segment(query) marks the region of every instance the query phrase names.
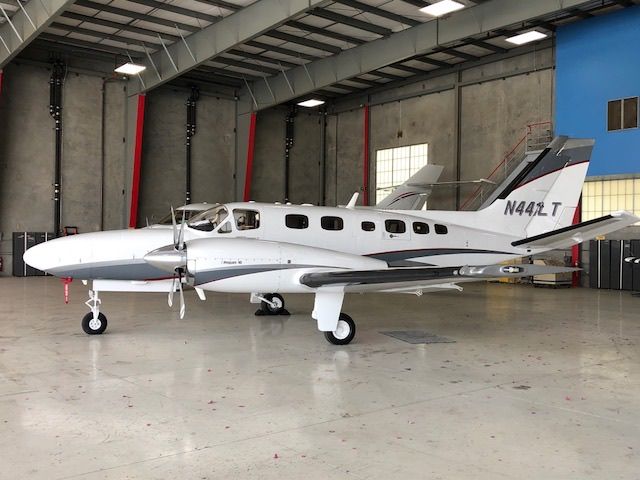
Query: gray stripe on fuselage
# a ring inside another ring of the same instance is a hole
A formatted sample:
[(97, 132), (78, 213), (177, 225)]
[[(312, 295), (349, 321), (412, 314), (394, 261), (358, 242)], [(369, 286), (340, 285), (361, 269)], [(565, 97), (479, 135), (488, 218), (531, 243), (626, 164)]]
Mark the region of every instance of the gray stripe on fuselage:
[(143, 260), (129, 260), (125, 262), (120, 260), (116, 261), (88, 263), (88, 264), (64, 266), (48, 270), (48, 272), (58, 277), (64, 278), (66, 277), (83, 279), (116, 280), (157, 280), (172, 277), (171, 273), (154, 267)]
[(305, 268), (339, 268), (341, 267), (312, 265), (284, 264), (267, 264), (263, 265), (247, 265), (217, 268), (200, 272), (194, 275), (195, 285), (199, 285), (235, 277), (279, 270)]

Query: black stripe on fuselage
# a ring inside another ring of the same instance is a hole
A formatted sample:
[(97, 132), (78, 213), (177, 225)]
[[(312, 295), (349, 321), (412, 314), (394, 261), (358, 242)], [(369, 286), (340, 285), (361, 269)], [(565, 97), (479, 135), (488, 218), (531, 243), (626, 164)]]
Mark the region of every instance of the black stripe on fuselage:
[(376, 253), (365, 255), (369, 257), (385, 261), (392, 266), (407, 266), (397, 262), (412, 261), (409, 259), (416, 258), (445, 255), (466, 254), (488, 254), (511, 255), (517, 255), (514, 253), (501, 251), (464, 248), (433, 248), (429, 249), (402, 250)]

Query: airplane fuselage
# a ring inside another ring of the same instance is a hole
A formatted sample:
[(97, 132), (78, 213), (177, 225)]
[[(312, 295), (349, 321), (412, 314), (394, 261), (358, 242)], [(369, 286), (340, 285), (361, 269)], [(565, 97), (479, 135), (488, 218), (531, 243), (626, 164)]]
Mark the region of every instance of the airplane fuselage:
[[(493, 264), (528, 254), (523, 250), (510, 245), (511, 238), (477, 228), (467, 227), (455, 222), (458, 218), (464, 220), (466, 212), (390, 211), (370, 209), (325, 207), (238, 202), (216, 207), (215, 226), (205, 218), (185, 226), (184, 238), (190, 244), (189, 255), (192, 262), (199, 261), (198, 271), (202, 272), (203, 262), (211, 262), (211, 270), (235, 271), (239, 275), (202, 274), (196, 276), (196, 284), (208, 289), (226, 291), (247, 291), (247, 282), (254, 278), (261, 284), (263, 273), (279, 270), (294, 274), (295, 281), (282, 283), (275, 291), (309, 291), (296, 280), (306, 267), (349, 268), (371, 269), (391, 267), (448, 266)], [(105, 279), (137, 281), (170, 279), (171, 274), (146, 262), (143, 257), (151, 251), (173, 243), (172, 229), (142, 229), (96, 232), (52, 240), (46, 251), (46, 259), (39, 259), (37, 263), (56, 276), (83, 279)], [(223, 240), (239, 238), (273, 242), (273, 248), (267, 248), (265, 243), (254, 249), (251, 242), (228, 242)], [(195, 251), (198, 239), (221, 240), (217, 242), (208, 241), (202, 250), (200, 260), (196, 260)]]

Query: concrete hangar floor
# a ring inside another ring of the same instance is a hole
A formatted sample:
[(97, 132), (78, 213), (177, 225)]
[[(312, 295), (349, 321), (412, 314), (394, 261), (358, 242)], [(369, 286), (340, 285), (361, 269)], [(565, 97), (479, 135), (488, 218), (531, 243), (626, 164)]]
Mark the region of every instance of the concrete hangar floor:
[[(316, 479), (511, 478), (515, 479), (568, 478), (637, 479), (640, 468), (640, 300), (624, 293), (583, 289), (551, 290), (512, 285), (482, 284), (467, 286), (464, 293), (446, 292), (416, 298), (408, 295), (348, 295), (344, 309), (358, 321), (358, 334), (353, 344), (339, 348), (326, 342), (309, 317), (312, 296), (287, 296), (291, 317), (255, 317), (245, 295), (211, 295), (201, 303), (192, 291), (187, 293), (187, 318), (180, 321), (162, 294), (103, 294), (103, 308), (111, 323), (105, 335), (88, 337), (80, 329), (86, 291), (80, 283), (72, 283), (70, 304), (64, 306), (60, 281), (52, 278), (9, 278), (0, 280), (0, 475), (3, 479), (166, 479), (269, 478)], [(456, 342), (412, 345), (378, 332), (403, 329), (428, 331)]]

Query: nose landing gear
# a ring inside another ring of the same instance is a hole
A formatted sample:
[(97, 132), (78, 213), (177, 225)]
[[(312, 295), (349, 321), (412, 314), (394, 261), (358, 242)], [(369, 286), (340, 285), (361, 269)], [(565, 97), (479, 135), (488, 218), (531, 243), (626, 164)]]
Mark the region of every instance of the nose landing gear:
[(92, 311), (84, 316), (81, 322), (82, 328), (85, 333), (91, 335), (102, 334), (107, 328), (107, 317), (99, 311), (101, 302), (97, 291), (89, 290), (89, 300), (85, 303), (90, 309)]

